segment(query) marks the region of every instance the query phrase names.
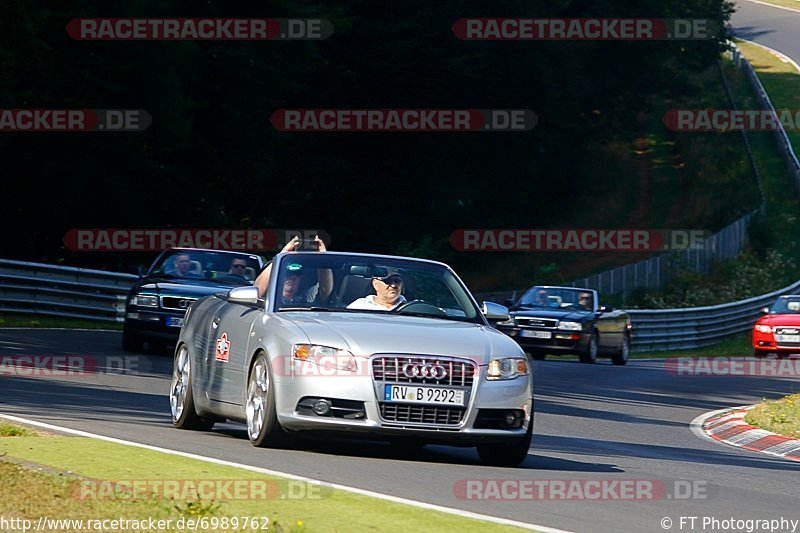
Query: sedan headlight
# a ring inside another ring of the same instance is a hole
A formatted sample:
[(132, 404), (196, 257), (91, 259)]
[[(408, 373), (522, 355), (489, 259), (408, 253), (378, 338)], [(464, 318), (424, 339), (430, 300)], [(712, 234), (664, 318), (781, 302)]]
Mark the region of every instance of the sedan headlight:
[(293, 346), (292, 355), (294, 359), (314, 363), (326, 369), (338, 369), (356, 372), (357, 368), (356, 362), (352, 353), (346, 350), (324, 346), (308, 344), (298, 344)]
[(572, 331), (582, 331), (582, 324), (578, 322), (562, 321), (558, 324), (558, 329)]
[(135, 294), (130, 301), (131, 305), (139, 306), (144, 307), (158, 307), (158, 296), (151, 294)]
[(494, 359), (489, 362), (486, 375), (488, 380), (504, 380), (513, 379), (520, 376), (527, 375), (529, 372), (528, 361), (524, 358), (505, 358), (501, 359)]
[(755, 326), (756, 331), (763, 333), (772, 333), (772, 327), (768, 325), (759, 324)]

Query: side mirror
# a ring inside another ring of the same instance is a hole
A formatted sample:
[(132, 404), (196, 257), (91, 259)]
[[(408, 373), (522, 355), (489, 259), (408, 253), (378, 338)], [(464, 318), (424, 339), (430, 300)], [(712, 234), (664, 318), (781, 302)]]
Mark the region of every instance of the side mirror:
[(483, 301), (481, 311), (489, 321), (506, 321), (510, 319), (509, 311), (508, 308), (495, 302)]
[(137, 267), (137, 272), (140, 277), (142, 277), (146, 274), (147, 270), (147, 269), (144, 265), (140, 264)]
[(770, 310), (769, 311), (769, 307), (764, 307), (761, 309), (761, 313), (764, 314), (769, 314)]
[(601, 313), (605, 313), (614, 311), (614, 310), (613, 306), (607, 305), (602, 305), (604, 306), (600, 306), (598, 310)]
[(514, 299), (506, 299), (504, 303), (504, 304), (506, 307), (510, 307), (514, 305), (515, 301)]
[(230, 290), (227, 296), (227, 300), (232, 303), (247, 305), (259, 304), (258, 292), (258, 288), (254, 286), (246, 286), (244, 287), (237, 287)]

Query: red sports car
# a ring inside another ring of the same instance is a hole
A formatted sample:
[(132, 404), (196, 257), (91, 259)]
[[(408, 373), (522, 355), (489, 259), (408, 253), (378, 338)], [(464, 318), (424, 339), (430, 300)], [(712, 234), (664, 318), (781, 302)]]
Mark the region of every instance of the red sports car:
[(755, 324), (753, 328), (752, 343), (755, 356), (765, 356), (772, 353), (776, 354), (780, 357), (793, 353), (800, 353), (800, 295), (780, 296), (772, 307), (762, 309), (763, 315)]

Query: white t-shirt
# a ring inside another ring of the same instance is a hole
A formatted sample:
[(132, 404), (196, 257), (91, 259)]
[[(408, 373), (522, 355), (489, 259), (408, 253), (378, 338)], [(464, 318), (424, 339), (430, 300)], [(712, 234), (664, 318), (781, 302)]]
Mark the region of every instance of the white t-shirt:
[(388, 311), (392, 310), (406, 301), (404, 296), (400, 295), (396, 303), (390, 308), (385, 307), (385, 306), (375, 302), (375, 295), (370, 295), (357, 299), (350, 303), (347, 307), (349, 309), (378, 310), (384, 311)]

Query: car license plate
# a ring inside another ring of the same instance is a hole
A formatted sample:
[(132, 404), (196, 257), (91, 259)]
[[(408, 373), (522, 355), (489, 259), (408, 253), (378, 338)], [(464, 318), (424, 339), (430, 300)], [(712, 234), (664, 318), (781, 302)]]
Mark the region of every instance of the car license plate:
[(552, 333), (548, 331), (526, 330), (520, 330), (520, 336), (525, 337), (546, 339), (550, 339), (552, 337)]
[(400, 402), (464, 406), (464, 390), (451, 389), (434, 387), (420, 386), (392, 385), (386, 384), (384, 390), (384, 401), (391, 402)]
[(800, 335), (776, 335), (775, 338), (777, 342), (800, 343)]
[(167, 317), (166, 319), (166, 323), (168, 327), (181, 327), (183, 326), (184, 318), (182, 317)]

